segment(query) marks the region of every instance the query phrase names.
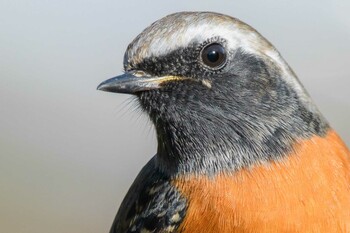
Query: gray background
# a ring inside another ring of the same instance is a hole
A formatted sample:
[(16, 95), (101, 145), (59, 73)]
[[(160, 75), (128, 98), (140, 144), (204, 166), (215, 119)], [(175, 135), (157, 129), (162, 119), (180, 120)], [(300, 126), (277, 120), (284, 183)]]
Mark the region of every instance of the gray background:
[(172, 12), (187, 10), (206, 10), (222, 12), (237, 17), (253, 26), (265, 36), (276, 46), (298, 75), (324, 114), (341, 135), (346, 143), (350, 144), (350, 95), (349, 91), (350, 65), (350, 0), (276, 1), (166, 1), (89, 1), (85, 0), (57, 1), (1, 1), (0, 5), (0, 196), (0, 232), (20, 233), (63, 232), (88, 233), (108, 231), (122, 198), (141, 167), (156, 151), (155, 133), (148, 119), (136, 107), (129, 96), (99, 92), (94, 89), (101, 81), (121, 73), (124, 50), (130, 41), (150, 23)]

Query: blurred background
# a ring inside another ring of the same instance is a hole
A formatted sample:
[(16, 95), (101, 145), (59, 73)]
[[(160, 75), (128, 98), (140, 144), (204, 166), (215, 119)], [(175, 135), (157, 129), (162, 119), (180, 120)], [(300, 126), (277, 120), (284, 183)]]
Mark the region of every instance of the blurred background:
[(129, 96), (96, 91), (96, 86), (102, 81), (121, 73), (123, 54), (129, 42), (148, 25), (167, 14), (179, 11), (216, 11), (237, 17), (253, 26), (273, 43), (292, 67), (308, 90), (321, 110), (349, 146), (350, 144), (350, 15), (350, 0), (271, 1), (233, 0), (221, 1), (178, 1), (168, 2), (157, 0), (152, 2), (131, 0), (125, 1), (97, 1), (87, 0), (54, 1), (40, 0), (24, 1), (17, 0), (9, 1), (0, 0), (0, 232), (13, 233), (70, 232), (79, 233), (108, 232), (120, 203), (128, 188), (140, 169), (156, 152), (155, 132), (147, 117), (140, 112)]

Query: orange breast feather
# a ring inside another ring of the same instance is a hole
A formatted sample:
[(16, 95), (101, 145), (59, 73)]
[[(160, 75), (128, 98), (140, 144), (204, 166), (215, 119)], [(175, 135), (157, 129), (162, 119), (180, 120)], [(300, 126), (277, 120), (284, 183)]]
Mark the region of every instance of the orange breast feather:
[(324, 138), (316, 136), (308, 140), (301, 141), (294, 146), (294, 152), (280, 161), (257, 166), (249, 169), (245, 169), (230, 175), (219, 175), (211, 178), (205, 177), (182, 177), (173, 182), (189, 201), (186, 216), (179, 230), (184, 233), (239, 232), (350, 232), (350, 153), (337, 134), (333, 131), (329, 131), (328, 135)]

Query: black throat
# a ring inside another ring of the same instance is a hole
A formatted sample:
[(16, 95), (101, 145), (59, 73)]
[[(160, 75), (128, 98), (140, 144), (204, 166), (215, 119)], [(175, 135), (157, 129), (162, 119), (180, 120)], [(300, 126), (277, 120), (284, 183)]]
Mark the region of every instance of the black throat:
[[(157, 159), (158, 165), (166, 174), (202, 174), (213, 175), (223, 171), (236, 171), (241, 168), (268, 161), (280, 159), (291, 151), (296, 140), (310, 137), (314, 135), (324, 136), (328, 128), (328, 124), (310, 102), (302, 101), (292, 87), (284, 81), (279, 69), (258, 57), (247, 54), (239, 50), (232, 57), (234, 63), (227, 69), (220, 73), (204, 76), (200, 69), (190, 70), (188, 74), (179, 73), (183, 76), (194, 77), (198, 80), (204, 77), (211, 82), (210, 88), (193, 81), (179, 81), (167, 83), (162, 89), (143, 92), (138, 95), (141, 106), (148, 113), (156, 128), (158, 143)], [(159, 67), (162, 63), (161, 59), (154, 61)], [(175, 71), (168, 73), (174, 75), (180, 75)], [(184, 63), (182, 71), (187, 69)], [(169, 58), (165, 60), (169, 63)]]
[(263, 162), (280, 159), (291, 151), (295, 142), (299, 139), (309, 138), (314, 135), (322, 136), (326, 134), (328, 126), (321, 116), (306, 109), (303, 105), (299, 105), (290, 112), (275, 112), (271, 110), (270, 114), (257, 116), (235, 111), (231, 109), (217, 109), (213, 106), (209, 107), (200, 104), (182, 109), (181, 105), (176, 104), (166, 107), (167, 110), (161, 113), (152, 111), (151, 118), (155, 126), (158, 140), (157, 161), (159, 168), (165, 173), (170, 175), (185, 174), (200, 174), (213, 175), (225, 171), (231, 172)]

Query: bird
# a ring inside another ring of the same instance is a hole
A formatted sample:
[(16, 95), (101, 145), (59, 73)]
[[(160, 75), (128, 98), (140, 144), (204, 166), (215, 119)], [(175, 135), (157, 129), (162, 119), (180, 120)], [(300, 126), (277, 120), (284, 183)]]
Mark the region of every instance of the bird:
[(127, 47), (123, 60), (124, 72), (120, 75), (102, 82), (97, 89), (103, 91), (133, 95), (142, 111), (149, 116), (156, 132), (157, 152), (142, 169), (131, 186), (120, 206), (110, 231), (111, 233), (142, 232), (221, 233), (234, 232), (350, 232), (350, 153), (346, 145), (319, 110), (295, 73), (272, 44), (252, 27), (236, 18), (215, 12), (177, 12), (161, 18), (142, 31)]

